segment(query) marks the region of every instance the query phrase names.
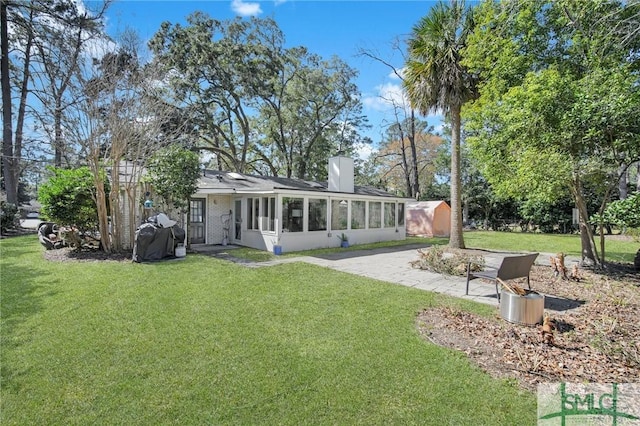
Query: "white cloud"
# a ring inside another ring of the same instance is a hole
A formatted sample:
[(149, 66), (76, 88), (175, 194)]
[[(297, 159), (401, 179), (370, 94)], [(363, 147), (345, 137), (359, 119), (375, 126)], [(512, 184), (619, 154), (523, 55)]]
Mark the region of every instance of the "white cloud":
[[(397, 69), (397, 71), (398, 74), (395, 73), (397, 72), (391, 71), (388, 76), (388, 77), (393, 80), (399, 80), (402, 78), (404, 78), (405, 70), (406, 72), (406, 67), (404, 67)], [(398, 76), (399, 73), (400, 76)]]
[(389, 83), (383, 84), (375, 87), (376, 95), (368, 95), (363, 97), (363, 103), (365, 107), (378, 111), (387, 111), (395, 106), (407, 106), (408, 102), (401, 85)]
[(242, 0), (232, 0), (231, 4), (231, 8), (233, 12), (241, 16), (255, 16), (261, 14), (262, 12), (261, 8), (259, 3), (255, 2), (246, 2)]
[(357, 157), (364, 161), (368, 160), (368, 159), (374, 151), (375, 150), (371, 144), (361, 143), (357, 143), (355, 146), (355, 153)]

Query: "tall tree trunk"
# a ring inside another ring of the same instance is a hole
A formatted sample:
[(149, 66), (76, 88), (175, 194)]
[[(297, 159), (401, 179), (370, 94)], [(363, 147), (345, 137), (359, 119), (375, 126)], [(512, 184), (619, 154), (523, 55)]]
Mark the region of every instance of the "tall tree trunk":
[[(108, 217), (107, 199), (107, 195), (105, 190), (103, 170), (101, 168), (100, 144), (96, 141), (92, 141), (92, 146), (89, 158), (89, 165), (92, 171), (95, 188), (95, 200), (98, 216), (98, 224), (102, 249), (106, 253), (111, 253), (112, 251)], [(94, 135), (89, 137), (93, 139)]]
[(412, 172), (413, 168), (409, 161), (407, 157), (407, 147), (405, 144), (405, 139), (410, 139), (409, 137), (405, 137), (405, 133), (403, 123), (399, 120), (397, 110), (395, 114), (396, 118), (396, 123), (398, 127), (399, 145), (400, 145), (402, 165), (402, 171), (403, 171), (407, 197), (410, 198), (416, 198), (413, 185)]
[(463, 236), (461, 194), (461, 156), (460, 143), (461, 121), (461, 106), (453, 106), (451, 109), (451, 118), (452, 122), (451, 135), (451, 206), (451, 225), (449, 246), (453, 248), (465, 249)]
[(619, 167), (619, 171), (620, 177), (618, 184), (619, 196), (620, 199), (626, 199), (628, 195), (628, 172), (629, 170), (627, 166), (623, 164)]
[(400, 146), (401, 152), (402, 168), (404, 173), (404, 177), (407, 194), (407, 198), (415, 198), (414, 196), (412, 184), (410, 174), (410, 168), (409, 163), (407, 159), (406, 148), (405, 144), (404, 133), (401, 125), (399, 125)]
[(117, 252), (121, 251), (123, 247), (122, 243), (123, 223), (123, 214), (120, 195), (121, 186), (120, 177), (120, 160), (114, 160), (111, 171), (111, 185), (109, 195), (109, 204), (111, 216), (111, 233), (112, 249)]
[(3, 0), (0, 3), (0, 41), (1, 59), (0, 65), (1, 71), (2, 103), (3, 107), (3, 124), (2, 169), (4, 182), (7, 198), (7, 202), (17, 205), (17, 182), (13, 173), (15, 160), (14, 156), (12, 122), (12, 105), (8, 53), (9, 53), (8, 40), (7, 2)]
[(579, 224), (581, 243), (582, 263), (585, 263), (585, 258), (589, 264), (590, 263), (598, 267), (602, 267), (598, 254), (592, 229), (589, 223), (589, 216), (584, 197), (582, 193), (582, 187), (579, 179), (576, 175), (570, 189), (573, 193), (576, 205), (579, 212)]
[(412, 194), (412, 198), (419, 198), (420, 192), (419, 181), (418, 168), (417, 151), (415, 139), (416, 137), (415, 114), (414, 110), (412, 108), (411, 113), (410, 122), (411, 126), (409, 138), (411, 153), (411, 173)]
[(62, 153), (63, 149), (62, 130), (62, 114), (61, 99), (56, 99), (56, 106), (54, 112), (54, 165), (59, 168), (62, 167)]
[(110, 235), (109, 230), (108, 213), (106, 205), (106, 201), (107, 197), (104, 186), (104, 182), (101, 180), (96, 183), (96, 201), (98, 213), (99, 224), (99, 228), (102, 250), (106, 253), (110, 253), (112, 252)]
[[(20, 171), (20, 164), (22, 152), (23, 129), (26, 110), (27, 97), (30, 74), (31, 49), (33, 44), (33, 31), (28, 27), (23, 68), (23, 76), (20, 89), (20, 99), (16, 121), (15, 138), (13, 138), (11, 84), (10, 80), (8, 50), (8, 30), (7, 1), (0, 1), (0, 48), (2, 55), (0, 66), (1, 70), (1, 80), (3, 104), (3, 145), (2, 149), (3, 159), (3, 173), (5, 188), (7, 195), (7, 202), (18, 205), (18, 190)], [(33, 8), (30, 8), (30, 20), (32, 21), (35, 13)]]

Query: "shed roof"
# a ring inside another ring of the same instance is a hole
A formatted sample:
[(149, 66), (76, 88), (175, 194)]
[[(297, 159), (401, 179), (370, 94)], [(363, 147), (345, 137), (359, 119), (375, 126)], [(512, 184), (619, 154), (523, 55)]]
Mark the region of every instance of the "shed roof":
[(448, 204), (444, 201), (442, 200), (439, 200), (435, 201), (417, 201), (407, 202), (407, 207), (409, 208), (428, 209), (435, 209), (439, 206), (444, 205), (448, 208), (450, 208)]

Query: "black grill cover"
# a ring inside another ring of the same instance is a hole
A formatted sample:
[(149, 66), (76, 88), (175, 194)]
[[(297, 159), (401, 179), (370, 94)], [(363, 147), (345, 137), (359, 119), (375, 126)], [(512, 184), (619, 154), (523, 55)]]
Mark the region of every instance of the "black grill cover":
[(144, 223), (136, 231), (133, 252), (133, 261), (138, 262), (160, 260), (169, 257), (175, 257), (175, 249), (178, 244), (184, 244), (186, 234), (184, 230), (176, 225), (169, 228), (163, 228), (151, 223)]

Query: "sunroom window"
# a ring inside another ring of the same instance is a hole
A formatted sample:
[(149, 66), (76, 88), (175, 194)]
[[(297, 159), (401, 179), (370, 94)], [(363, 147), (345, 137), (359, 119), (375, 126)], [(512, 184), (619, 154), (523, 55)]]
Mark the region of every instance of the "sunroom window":
[(309, 199), (308, 205), (309, 209), (309, 214), (308, 225), (309, 231), (316, 231), (327, 230), (327, 199)]
[(385, 202), (384, 205), (384, 228), (395, 228), (396, 208), (395, 203)]
[(364, 229), (366, 226), (366, 201), (352, 201), (351, 222), (351, 229)]
[(301, 198), (284, 197), (282, 203), (283, 231), (286, 232), (303, 232), (303, 199)]
[(369, 202), (369, 219), (368, 223), (370, 228), (381, 228), (381, 202)]
[(346, 230), (348, 223), (348, 201), (344, 200), (331, 200), (331, 230)]

